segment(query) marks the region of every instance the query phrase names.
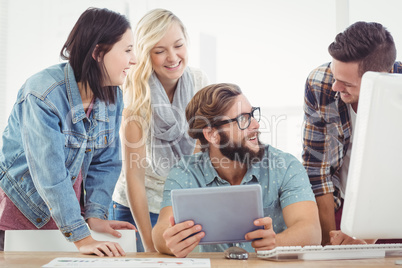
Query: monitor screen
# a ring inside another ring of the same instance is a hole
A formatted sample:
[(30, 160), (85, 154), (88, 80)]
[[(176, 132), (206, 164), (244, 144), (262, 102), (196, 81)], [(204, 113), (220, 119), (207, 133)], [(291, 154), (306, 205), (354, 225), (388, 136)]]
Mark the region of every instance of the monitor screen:
[(402, 74), (396, 74), (368, 72), (363, 75), (361, 85), (356, 122), (353, 138), (353, 144), (345, 194), (341, 226), (343, 232), (350, 236), (362, 239), (391, 238), (402, 238)]

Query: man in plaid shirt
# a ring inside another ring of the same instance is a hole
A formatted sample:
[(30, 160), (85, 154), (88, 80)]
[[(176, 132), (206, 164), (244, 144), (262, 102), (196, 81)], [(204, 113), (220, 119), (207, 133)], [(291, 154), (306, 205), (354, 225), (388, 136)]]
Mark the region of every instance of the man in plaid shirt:
[(303, 138), (303, 164), (307, 171), (317, 203), (322, 231), (322, 244), (338, 244), (365, 243), (365, 241), (351, 238), (340, 232), (332, 231), (340, 229), (340, 220), (352, 145), (353, 129), (357, 111), (361, 79), (363, 74), (367, 71), (402, 73), (402, 62), (396, 62), (396, 48), (391, 34), (379, 23), (356, 22), (341, 33), (337, 35), (334, 42), (330, 44), (328, 50), (333, 59), (331, 63), (324, 64), (313, 70), (308, 77), (305, 86), (305, 101), (304, 105), (305, 119)]

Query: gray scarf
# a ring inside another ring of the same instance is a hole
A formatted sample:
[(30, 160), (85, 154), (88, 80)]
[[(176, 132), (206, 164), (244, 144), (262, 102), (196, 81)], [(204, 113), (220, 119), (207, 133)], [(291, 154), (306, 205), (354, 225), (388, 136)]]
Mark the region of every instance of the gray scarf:
[(151, 162), (152, 170), (159, 176), (167, 177), (171, 167), (184, 155), (191, 155), (195, 147), (195, 140), (188, 136), (188, 124), (185, 115), (185, 108), (195, 93), (193, 77), (187, 67), (183, 74), (179, 80), (174, 94), (173, 103), (170, 102), (165, 90), (154, 72), (149, 80), (151, 92), (152, 121), (151, 128)]

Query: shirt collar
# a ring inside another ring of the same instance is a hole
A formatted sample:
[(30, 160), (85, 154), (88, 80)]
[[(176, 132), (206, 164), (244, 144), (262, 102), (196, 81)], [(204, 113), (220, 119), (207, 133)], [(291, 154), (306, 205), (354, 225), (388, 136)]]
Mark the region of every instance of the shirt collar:
[(206, 185), (208, 185), (212, 183), (215, 179), (215, 178), (219, 178), (219, 176), (216, 171), (211, 162), (209, 154), (209, 150), (206, 150), (206, 151), (202, 153), (202, 161), (200, 164), (204, 165), (203, 169), (201, 170), (204, 170), (204, 177)]
[(109, 121), (107, 108), (108, 109), (113, 110), (117, 109), (115, 104), (106, 105), (105, 102), (101, 101), (97, 98), (95, 99), (93, 110), (93, 119), (100, 121), (108, 122)]
[[(229, 183), (221, 178), (220, 178), (216, 170), (212, 165), (208, 150), (206, 150), (203, 154), (203, 159), (202, 163), (204, 166), (204, 177), (206, 185), (207, 185), (211, 184), (214, 180), (218, 180), (222, 183)], [(251, 182), (252, 181), (259, 182), (260, 166), (261, 161), (257, 163), (252, 165), (251, 166), (247, 171), (245, 175), (242, 180), (241, 184), (247, 184)]]
[(261, 168), (260, 165), (261, 161), (257, 163), (250, 166), (250, 167), (247, 171), (241, 183), (242, 184), (247, 184), (253, 181), (259, 182), (260, 168)]
[[(72, 122), (75, 124), (87, 117), (86, 116), (78, 86), (75, 77), (74, 72), (70, 64), (68, 62), (64, 68), (66, 87), (67, 93), (70, 106), (71, 110)], [(96, 98), (94, 103), (92, 112), (93, 114), (93, 119), (101, 121), (109, 121), (108, 117), (107, 108), (108, 108), (104, 102)], [(115, 106), (110, 105), (109, 109), (111, 109)]]

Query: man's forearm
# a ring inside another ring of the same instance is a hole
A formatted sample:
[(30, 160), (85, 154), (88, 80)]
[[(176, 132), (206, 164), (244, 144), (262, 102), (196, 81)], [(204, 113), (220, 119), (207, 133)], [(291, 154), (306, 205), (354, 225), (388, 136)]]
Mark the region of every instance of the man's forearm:
[(316, 200), (319, 212), (319, 215), (322, 233), (322, 245), (324, 245), (329, 244), (330, 240), (329, 232), (333, 230), (336, 230), (335, 215), (335, 205), (333, 196), (332, 192), (328, 194), (323, 195), (319, 196), (316, 196)]
[(277, 234), (276, 238), (276, 242), (277, 246), (298, 246), (315, 245), (319, 245), (321, 241), (321, 233), (319, 223), (315, 224), (312, 222), (300, 222), (282, 232), (282, 233)]
[(173, 255), (173, 254), (168, 247), (167, 248), (166, 242), (163, 236), (164, 231), (169, 227), (163, 225), (165, 224), (158, 222), (154, 227), (152, 230), (152, 238), (154, 245), (155, 249), (159, 252), (165, 254)]

